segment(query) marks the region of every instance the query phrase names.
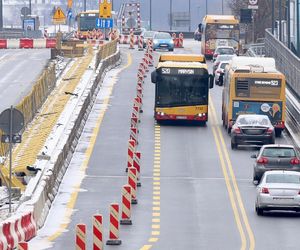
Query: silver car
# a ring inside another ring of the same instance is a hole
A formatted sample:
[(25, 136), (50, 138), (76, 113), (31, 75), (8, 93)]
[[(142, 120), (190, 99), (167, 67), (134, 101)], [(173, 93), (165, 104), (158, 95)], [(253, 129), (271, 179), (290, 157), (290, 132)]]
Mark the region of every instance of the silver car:
[(300, 211), (300, 174), (299, 172), (280, 170), (274, 170), (265, 172), (263, 176), (259, 185), (257, 186), (255, 207), (257, 215), (263, 215), (263, 212), (267, 210), (287, 210)]

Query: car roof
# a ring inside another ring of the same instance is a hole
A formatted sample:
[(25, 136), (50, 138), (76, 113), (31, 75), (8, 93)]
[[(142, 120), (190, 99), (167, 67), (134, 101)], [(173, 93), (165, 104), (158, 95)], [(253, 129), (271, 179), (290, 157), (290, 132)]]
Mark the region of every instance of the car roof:
[(216, 49), (216, 50), (220, 48), (226, 48), (235, 49), (231, 46), (218, 46)]

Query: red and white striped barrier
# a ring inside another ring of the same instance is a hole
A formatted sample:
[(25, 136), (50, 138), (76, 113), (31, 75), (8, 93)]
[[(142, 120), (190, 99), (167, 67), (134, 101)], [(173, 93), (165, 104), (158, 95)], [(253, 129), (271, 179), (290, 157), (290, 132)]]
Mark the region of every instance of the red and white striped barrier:
[(147, 54), (145, 54), (145, 55), (142, 60), (143, 60), (143, 64), (145, 65), (145, 71), (148, 72), (149, 72), (149, 68), (148, 67), (149, 63)]
[(6, 249), (8, 248), (8, 244), (6, 236), (4, 234), (3, 227), (3, 223), (1, 223), (0, 226), (0, 249)]
[(140, 114), (139, 116), (140, 112), (140, 107), (136, 105), (134, 105), (133, 108), (132, 113), (132, 117), (136, 117), (138, 120), (138, 122), (140, 122), (140, 118), (139, 120)]
[(183, 33), (181, 33), (179, 34), (178, 43), (178, 48), (183, 48), (183, 40), (184, 38)]
[(84, 224), (77, 224), (76, 227), (76, 250), (86, 250), (86, 225)]
[[(138, 97), (137, 97), (135, 98), (134, 99), (134, 107), (139, 107), (138, 108), (138, 110), (135, 108), (133, 109), (136, 111), (140, 113), (144, 112), (142, 110), (142, 99)], [(136, 116), (139, 117), (139, 116), (140, 115)]]
[(140, 166), (141, 152), (135, 152), (134, 156), (133, 167), (137, 169), (137, 186), (139, 187), (141, 186), (140, 177)]
[(42, 39), (34, 39), (23, 38), (19, 39), (0, 39), (0, 49), (18, 49), (22, 48), (27, 49), (32, 49), (37, 48), (35, 49), (42, 48), (55, 48), (56, 46), (56, 39), (52, 38)]
[(137, 169), (133, 167), (133, 164), (131, 168), (130, 166), (128, 169), (128, 185), (130, 185), (131, 189), (131, 204), (136, 204), (138, 203), (137, 196)]
[(109, 240), (107, 240), (106, 245), (121, 245), (122, 241), (119, 238), (119, 205), (116, 203), (112, 203), (110, 206), (110, 217), (109, 236)]
[[(128, 35), (119, 35), (119, 44), (130, 44), (130, 36)], [(138, 36), (136, 35), (134, 35), (134, 44), (137, 45), (138, 43)]]
[(28, 250), (28, 243), (26, 242), (19, 242), (18, 244), (18, 248), (16, 249), (21, 250)]
[(128, 48), (133, 49), (134, 49), (134, 35), (132, 30), (130, 33), (130, 47)]
[(129, 140), (128, 143), (128, 152), (127, 167), (128, 168), (132, 166), (133, 166), (133, 162), (134, 154), (136, 146), (136, 144), (134, 140)]
[(138, 131), (137, 127), (131, 127), (130, 130), (130, 140), (134, 140), (136, 145), (138, 144)]
[(138, 123), (138, 118), (137, 117), (133, 117), (132, 115), (131, 120), (131, 127), (137, 127)]
[(93, 216), (93, 250), (102, 250), (104, 249), (103, 244), (103, 216), (99, 214), (97, 214)]
[(48, 33), (46, 29), (44, 31), (44, 38), (48, 38)]
[(139, 36), (138, 45), (138, 49), (139, 51), (143, 51), (143, 36), (141, 35)]
[(129, 185), (124, 185), (122, 188), (122, 210), (120, 223), (123, 225), (132, 225), (131, 214), (131, 186)]
[(142, 102), (143, 93), (143, 89), (141, 85), (139, 83), (137, 86), (137, 96)]

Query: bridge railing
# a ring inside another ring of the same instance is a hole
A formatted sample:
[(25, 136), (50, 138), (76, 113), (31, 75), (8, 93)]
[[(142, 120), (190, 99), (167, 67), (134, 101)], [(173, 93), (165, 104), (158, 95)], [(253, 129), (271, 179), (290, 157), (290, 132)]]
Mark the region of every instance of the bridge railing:
[(276, 68), (280, 71), (285, 75), (288, 89), (287, 90), (286, 113), (287, 117), (286, 122), (286, 126), (293, 139), (300, 148), (300, 83), (300, 59), (287, 47), (281, 42), (273, 36), (271, 32), (267, 29), (265, 33), (265, 46), (266, 56), (274, 58), (276, 62)]
[(255, 44), (251, 44), (248, 49), (246, 53), (247, 56), (256, 57), (264, 57), (265, 55), (265, 44), (263, 43), (259, 43)]
[(287, 83), (291, 90), (296, 95), (299, 100), (300, 98), (300, 60), (290, 49), (285, 46), (285, 44), (276, 39), (269, 30), (266, 30), (265, 35), (265, 42), (266, 56), (273, 57), (276, 62), (276, 66), (278, 70), (285, 74)]

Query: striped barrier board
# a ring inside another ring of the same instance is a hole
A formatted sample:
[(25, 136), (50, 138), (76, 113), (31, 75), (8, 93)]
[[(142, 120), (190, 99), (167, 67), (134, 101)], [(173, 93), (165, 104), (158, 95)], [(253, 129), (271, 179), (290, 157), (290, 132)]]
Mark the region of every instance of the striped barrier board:
[(109, 234), (109, 238), (106, 242), (106, 245), (121, 245), (122, 241), (119, 238), (119, 205), (116, 203), (112, 203), (110, 206), (110, 217)]
[(86, 225), (84, 224), (77, 224), (76, 227), (76, 248), (74, 249), (79, 250), (86, 250)]
[(97, 214), (93, 216), (93, 250), (103, 250), (103, 216), (99, 214)]
[(122, 188), (122, 210), (120, 223), (123, 225), (132, 225), (131, 214), (131, 186), (129, 185), (124, 185)]

